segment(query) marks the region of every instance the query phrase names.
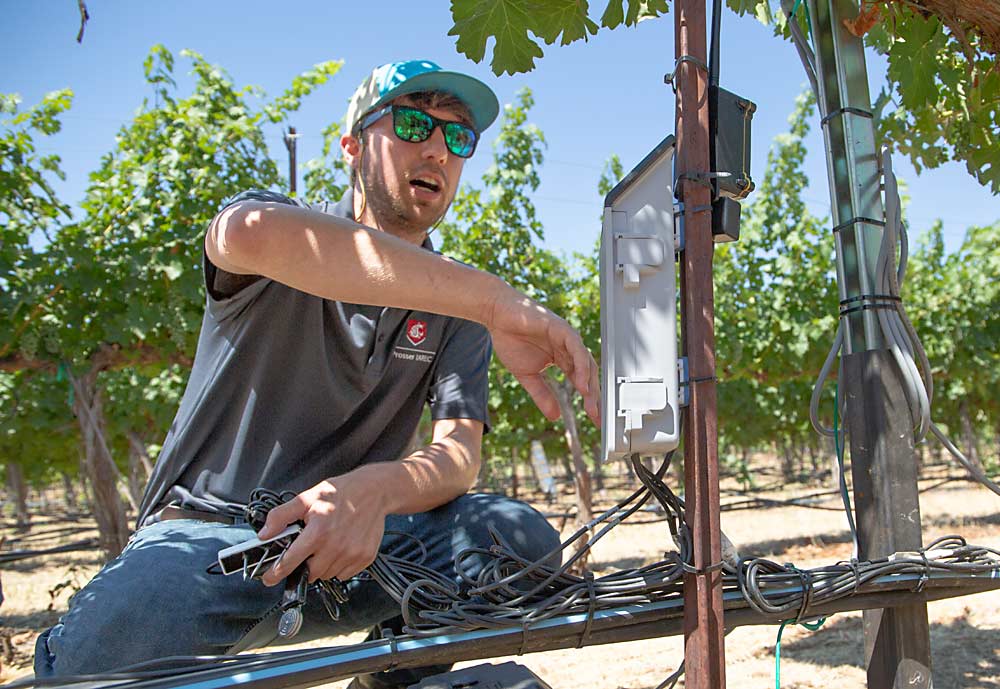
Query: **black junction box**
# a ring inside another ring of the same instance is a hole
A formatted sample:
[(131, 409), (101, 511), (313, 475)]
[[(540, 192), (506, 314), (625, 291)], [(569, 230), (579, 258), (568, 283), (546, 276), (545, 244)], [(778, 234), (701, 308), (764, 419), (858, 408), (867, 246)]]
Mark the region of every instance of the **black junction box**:
[(417, 684), (412, 685), (407, 689), (550, 689), (552, 688), (525, 667), (510, 661), (498, 665), (484, 664), (427, 677)]
[(736, 95), (718, 86), (709, 85), (710, 141), (712, 169), (717, 173), (730, 173), (716, 178), (717, 195), (738, 199), (746, 198), (755, 186), (750, 173), (751, 127), (752, 118), (757, 106), (749, 100)]
[(740, 224), (741, 204), (731, 198), (723, 196), (714, 201), (712, 205), (712, 233), (714, 243), (720, 243), (738, 241), (740, 234)]

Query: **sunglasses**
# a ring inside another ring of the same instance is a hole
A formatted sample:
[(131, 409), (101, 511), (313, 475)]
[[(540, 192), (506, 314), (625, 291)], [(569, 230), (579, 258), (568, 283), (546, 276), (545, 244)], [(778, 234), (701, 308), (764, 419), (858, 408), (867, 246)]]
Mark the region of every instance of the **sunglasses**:
[(364, 117), (360, 123), (359, 130), (364, 130), (390, 112), (393, 118), (393, 129), (396, 136), (403, 141), (416, 143), (425, 141), (430, 138), (435, 128), (441, 126), (447, 149), (453, 154), (462, 158), (470, 158), (474, 153), (478, 139), (478, 133), (470, 126), (457, 121), (442, 120), (416, 108), (400, 105), (389, 105)]

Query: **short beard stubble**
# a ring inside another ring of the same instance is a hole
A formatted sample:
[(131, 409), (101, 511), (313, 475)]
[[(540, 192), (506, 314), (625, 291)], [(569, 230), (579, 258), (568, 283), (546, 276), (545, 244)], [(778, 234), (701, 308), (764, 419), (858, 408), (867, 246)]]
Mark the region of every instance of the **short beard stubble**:
[(449, 199), (440, 212), (430, 223), (421, 222), (412, 212), (414, 206), (399, 196), (392, 193), (384, 182), (367, 152), (363, 149), (360, 164), (360, 175), (361, 189), (365, 196), (365, 204), (372, 214), (378, 227), (391, 233), (409, 236), (418, 235), (423, 236), (444, 217), (453, 199)]

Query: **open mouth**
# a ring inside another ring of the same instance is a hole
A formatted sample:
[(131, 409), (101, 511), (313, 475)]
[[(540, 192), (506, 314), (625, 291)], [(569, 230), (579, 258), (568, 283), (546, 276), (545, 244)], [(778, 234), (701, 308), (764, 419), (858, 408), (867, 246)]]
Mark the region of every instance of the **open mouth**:
[(440, 192), (440, 186), (436, 183), (429, 180), (419, 179), (420, 178), (409, 181), (412, 186), (427, 190), (433, 192)]

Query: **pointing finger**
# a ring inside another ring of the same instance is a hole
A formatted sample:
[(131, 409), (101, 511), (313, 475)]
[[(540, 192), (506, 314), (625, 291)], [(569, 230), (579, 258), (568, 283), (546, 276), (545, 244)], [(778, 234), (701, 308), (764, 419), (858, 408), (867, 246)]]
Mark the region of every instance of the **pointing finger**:
[(599, 368), (591, 356), (589, 367), (589, 395), (585, 396), (584, 401), (586, 411), (588, 415), (595, 424), (600, 427), (602, 423), (600, 409), (601, 401), (601, 391), (599, 377)]
[(527, 392), (541, 412), (550, 420), (555, 420), (559, 418), (560, 414), (559, 404), (550, 388), (543, 380), (543, 374), (535, 374), (533, 375), (518, 376), (518, 380)]

